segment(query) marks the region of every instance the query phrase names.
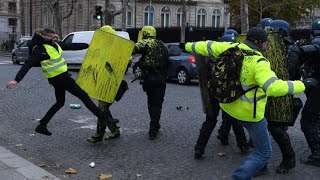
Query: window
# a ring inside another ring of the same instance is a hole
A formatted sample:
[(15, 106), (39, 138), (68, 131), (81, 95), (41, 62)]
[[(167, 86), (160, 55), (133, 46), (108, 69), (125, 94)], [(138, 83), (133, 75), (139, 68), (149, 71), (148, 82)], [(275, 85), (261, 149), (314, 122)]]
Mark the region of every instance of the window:
[(161, 27), (169, 27), (170, 21), (170, 9), (168, 7), (164, 7), (163, 9), (162, 7), (161, 14)]
[(145, 15), (144, 20), (145, 18), (144, 25), (148, 25), (153, 26), (153, 19), (154, 13), (154, 9), (153, 7), (148, 5), (145, 9)]
[(78, 26), (82, 26), (83, 24), (83, 8), (82, 4), (79, 4), (78, 7)]
[(44, 26), (48, 26), (49, 20), (49, 16), (47, 7), (44, 7), (43, 10), (43, 14), (42, 12), (43, 17), (42, 15), (43, 20), (43, 24)]
[(8, 9), (9, 13), (16, 13), (16, 2), (8, 2)]
[(71, 44), (74, 36), (74, 34), (72, 34), (70, 35), (64, 39), (63, 43), (66, 44)]
[[(116, 10), (116, 6), (114, 4), (110, 4), (111, 11), (113, 14)], [(111, 25), (112, 27), (116, 27), (115, 19), (115, 15), (112, 20)]]
[(177, 12), (177, 26), (180, 27), (182, 26), (182, 8), (179, 8)]
[(214, 11), (213, 9), (212, 20), (212, 27), (216, 28), (220, 27), (221, 12), (219, 9), (215, 9)]
[(206, 10), (202, 8), (198, 10), (197, 15), (197, 27), (205, 27), (206, 23)]
[(132, 27), (133, 17), (133, 10), (132, 6), (128, 5), (127, 7), (126, 18), (126, 26), (128, 27)]

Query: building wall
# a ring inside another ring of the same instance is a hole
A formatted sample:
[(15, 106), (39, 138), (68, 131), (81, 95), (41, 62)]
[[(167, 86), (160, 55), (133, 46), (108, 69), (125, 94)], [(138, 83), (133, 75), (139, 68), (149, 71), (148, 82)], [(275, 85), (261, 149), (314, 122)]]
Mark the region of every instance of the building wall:
[[(63, 21), (62, 26), (62, 32), (63, 36), (73, 31), (94, 30), (100, 27), (100, 21), (93, 18), (95, 11), (95, 6), (97, 5), (102, 6), (103, 11), (105, 8), (105, 0), (78, 0), (74, 7), (72, 15)], [(197, 11), (201, 8), (205, 9), (207, 13), (206, 18), (206, 23), (205, 27), (212, 27), (212, 13), (214, 9), (220, 10), (221, 14), (219, 28), (224, 27), (224, 5), (222, 1), (218, 0), (193, 0), (197, 2), (195, 5), (187, 5), (187, 21), (189, 26), (196, 26), (197, 16)], [(42, 0), (33, 0), (33, 8), (34, 16), (32, 17), (33, 27), (33, 31), (36, 27), (49, 28), (54, 28), (54, 25), (52, 21), (52, 14), (49, 9), (44, 10), (46, 6)], [(154, 27), (161, 27), (161, 9), (167, 6), (170, 10), (170, 23), (169, 27), (177, 27), (177, 10), (183, 6), (180, 4), (169, 4), (167, 3), (163, 4), (158, 3), (153, 0), (154, 2), (151, 1), (151, 4), (154, 9)], [(149, 5), (149, 1), (141, 3), (139, 0), (131, 0), (129, 4), (132, 8), (132, 26), (126, 28), (140, 28), (144, 26), (145, 16), (145, 8)], [(64, 17), (70, 9), (71, 4), (71, 0), (67, 0), (63, 1), (60, 1), (60, 10)], [(114, 17), (114, 28), (121, 29), (122, 19), (122, 14)], [(116, 10), (120, 10), (122, 6), (121, 0), (110, 0), (111, 5), (115, 6)], [(48, 16), (49, 22), (44, 24), (44, 16)], [(29, 23), (26, 23), (26, 32), (29, 33)], [(27, 8), (25, 12), (27, 16), (29, 12)], [(227, 25), (230, 23), (227, 20)]]
[[(12, 39), (16, 41), (20, 36), (21, 32), (20, 34), (20, 0), (7, 0), (0, 8), (0, 43), (4, 42), (2, 41), (7, 41)], [(9, 2), (17, 4), (15, 10), (9, 10)], [(9, 25), (9, 19), (16, 19), (16, 24), (14, 25)]]

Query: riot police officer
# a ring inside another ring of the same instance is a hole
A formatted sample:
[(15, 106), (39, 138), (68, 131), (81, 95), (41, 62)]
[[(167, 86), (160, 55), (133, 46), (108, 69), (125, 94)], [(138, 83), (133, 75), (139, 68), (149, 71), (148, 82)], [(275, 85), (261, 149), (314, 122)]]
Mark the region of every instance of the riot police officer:
[[(281, 97), (282, 99), (276, 103), (274, 103), (278, 98), (273, 99), (273, 98), (268, 99), (268, 102), (266, 110), (266, 115), (268, 122), (268, 129), (274, 139), (278, 145), (282, 154), (282, 160), (280, 164), (277, 168), (276, 172), (281, 174), (286, 173), (291, 169), (295, 167), (295, 153), (292, 147), (288, 133), (285, 131), (288, 129), (288, 125), (293, 125), (296, 118), (302, 107), (302, 101), (298, 98), (293, 98), (291, 94), (285, 97)], [(281, 36), (276, 43), (284, 43), (284, 47), (280, 46), (285, 49), (280, 49), (280, 52), (283, 52), (283, 57), (287, 57), (289, 46), (293, 44), (294, 42), (291, 37), (291, 30), (289, 25), (287, 21), (281, 20), (273, 20), (269, 25), (264, 26), (269, 26), (271, 31), (279, 33)], [(277, 66), (277, 64), (283, 64), (281, 56), (274, 57), (275, 51), (279, 52), (279, 49), (267, 49), (267, 56), (270, 61), (273, 65)], [(273, 68), (280, 78), (291, 79), (287, 70), (283, 71), (284, 67)], [(281, 109), (281, 111), (274, 111), (274, 109)], [(294, 111), (296, 114), (292, 115)], [(269, 53), (271, 57), (268, 57)], [(279, 114), (282, 114), (280, 118)], [(283, 59), (286, 61), (288, 59)], [(290, 120), (288, 123), (288, 118)]]
[(320, 88), (318, 83), (320, 80), (320, 60), (319, 62), (320, 54), (320, 19), (316, 19), (312, 24), (311, 31), (311, 43), (298, 47), (299, 46), (294, 46), (289, 53), (289, 61), (288, 65), (290, 74), (294, 77), (299, 78), (299, 72), (301, 69), (301, 74), (303, 79), (308, 79), (309, 84), (312, 88), (305, 92), (307, 99), (304, 107), (301, 114), (301, 128), (304, 134), (309, 147), (311, 151), (311, 155), (305, 158), (301, 158), (300, 160), (302, 163), (320, 167), (320, 103)]
[(142, 85), (144, 91), (146, 92), (148, 101), (148, 107), (149, 113), (151, 120), (150, 122), (149, 137), (150, 140), (154, 140), (157, 136), (160, 128), (160, 119), (161, 113), (166, 87), (167, 68), (168, 64), (168, 58), (169, 54), (167, 49), (162, 41), (156, 39), (156, 29), (151, 26), (144, 26), (139, 33), (139, 37), (141, 37), (135, 45), (133, 52), (133, 54), (143, 54), (139, 62), (139, 66), (142, 72), (142, 77), (140, 77), (140, 82)]

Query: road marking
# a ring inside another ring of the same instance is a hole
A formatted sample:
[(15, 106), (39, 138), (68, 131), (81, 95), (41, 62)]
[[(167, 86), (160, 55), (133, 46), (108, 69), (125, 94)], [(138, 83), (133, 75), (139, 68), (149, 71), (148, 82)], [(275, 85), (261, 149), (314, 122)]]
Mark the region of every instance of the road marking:
[(0, 64), (13, 64), (12, 61), (1, 61)]

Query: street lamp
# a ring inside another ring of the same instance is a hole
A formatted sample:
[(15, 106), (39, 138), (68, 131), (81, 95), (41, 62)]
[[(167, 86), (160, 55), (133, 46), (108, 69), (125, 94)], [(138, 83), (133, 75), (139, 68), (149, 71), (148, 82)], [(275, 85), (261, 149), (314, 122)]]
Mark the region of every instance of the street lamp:
[(227, 29), (227, 19), (229, 12), (229, 2), (230, 4), (231, 0), (223, 0), (224, 6), (224, 31), (228, 30)]

